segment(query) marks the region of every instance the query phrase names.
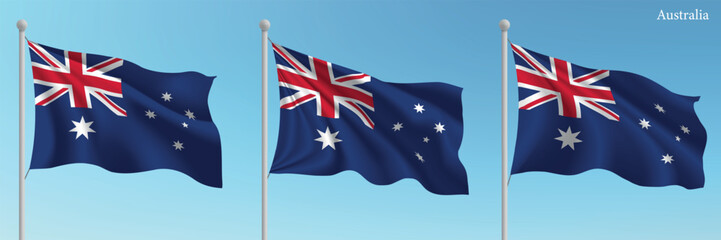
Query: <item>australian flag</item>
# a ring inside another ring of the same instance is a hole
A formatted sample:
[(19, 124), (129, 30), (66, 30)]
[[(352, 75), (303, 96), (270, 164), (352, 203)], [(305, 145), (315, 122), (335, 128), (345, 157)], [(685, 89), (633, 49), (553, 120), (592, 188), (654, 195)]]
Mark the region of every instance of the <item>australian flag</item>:
[(160, 169), (172, 169), (186, 174), (202, 184), (222, 188), (221, 167), (221, 151), (219, 133), (211, 118), (207, 103), (209, 91), (214, 77), (209, 77), (196, 72), (172, 73), (163, 73), (147, 70), (123, 59), (57, 49), (28, 41), (32, 63), (33, 78), (35, 83), (36, 123), (31, 169), (49, 168), (72, 163), (87, 163), (96, 165), (112, 172), (129, 173)]
[(629, 72), (589, 69), (569, 62), (537, 53), (512, 44), (516, 65), (519, 90), (519, 110), (518, 131), (512, 174), (533, 171), (541, 171), (567, 175), (578, 174), (591, 169), (606, 169), (637, 185), (646, 186), (679, 185), (688, 189), (704, 187), (704, 178), (702, 158), (707, 138), (706, 132), (692, 106), (700, 98), (677, 95), (649, 79)]
[(468, 194), (467, 174), (458, 156), (463, 132), (461, 88), (443, 83), (425, 83), (403, 84), (387, 83), (362, 73), (273, 44), (277, 66), (281, 96), (280, 105), (281, 110), (278, 142), (275, 156), (270, 173), (292, 173), (314, 175), (332, 175), (347, 170), (356, 171), (373, 184), (388, 185), (405, 178), (417, 179), (429, 192), (440, 194)]

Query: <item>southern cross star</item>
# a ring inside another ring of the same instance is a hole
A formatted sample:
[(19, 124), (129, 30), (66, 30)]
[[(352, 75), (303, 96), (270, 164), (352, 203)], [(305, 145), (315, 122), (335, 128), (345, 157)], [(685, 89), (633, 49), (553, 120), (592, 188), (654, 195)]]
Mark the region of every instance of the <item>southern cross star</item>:
[(341, 142), (342, 140), (335, 137), (339, 134), (339, 131), (332, 133), (330, 131), (328, 127), (327, 127), (324, 133), (319, 130), (317, 130), (317, 131), (320, 136), (319, 138), (314, 139), (314, 140), (322, 143), (322, 150), (329, 146), (334, 150), (335, 150), (335, 143), (337, 142)]
[(392, 129), (394, 130), (392, 131), (400, 131), (403, 127), (403, 123), (398, 122), (394, 124)]
[(173, 99), (170, 93), (166, 92), (162, 94), (161, 98), (165, 101), (171, 101), (169, 100)]
[(650, 121), (645, 120), (645, 118), (643, 119), (638, 119), (640, 120), (639, 125), (641, 125), (642, 129), (650, 129), (648, 128), (652, 125), (650, 125)]
[(87, 122), (85, 122), (84, 117), (81, 116), (81, 118), (80, 122), (72, 121), (72, 122), (75, 126), (74, 128), (69, 131), (70, 132), (75, 132), (76, 134), (76, 139), (78, 139), (81, 135), (89, 139), (88, 133), (95, 133), (95, 131), (89, 127), (92, 123), (93, 125), (93, 121)]
[(415, 109), (417, 113), (423, 113), (424, 110), (425, 112), (424, 106), (419, 103), (415, 105), (414, 106), (414, 111)]
[(189, 125), (185, 122), (183, 122), (182, 125), (184, 128), (188, 128)]
[(439, 121), (439, 123), (435, 124), (434, 128), (436, 131), (437, 132), (442, 134), (446, 129), (443, 127), (446, 125), (442, 125)]
[(415, 152), (415, 156), (419, 159), (417, 160), (421, 161), (423, 164), (425, 161), (421, 155), (417, 152)]
[(190, 119), (195, 120), (196, 117), (195, 116), (193, 112), (192, 113), (189, 109), (185, 111), (185, 116), (186, 116)]
[(653, 104), (656, 106), (654, 106), (659, 112), (664, 113), (665, 113), (665, 111), (663, 107), (658, 104)]
[(578, 143), (583, 141), (577, 138), (581, 131), (573, 133), (571, 130), (570, 125), (567, 130), (565, 132), (559, 129), (558, 128), (558, 132), (562, 135), (554, 139), (561, 141), (562, 145), (561, 149), (569, 145), (572, 150), (576, 150), (575, 149), (574, 143)]
[(174, 146), (175, 150), (180, 150), (181, 152), (184, 148), (183, 143), (182, 143), (178, 140), (179, 141), (174, 141), (173, 144), (173, 148)]
[(424, 137), (423, 140), (424, 143), (427, 143), (431, 140), (427, 137)]
[(690, 132), (689, 128), (683, 125), (681, 125), (681, 130), (686, 134), (690, 134)]
[(150, 110), (146, 110), (148, 111), (145, 111), (145, 116), (146, 116), (150, 119), (156, 119), (154, 118), (158, 115), (154, 114), (156, 113)]
[(664, 164), (671, 163), (672, 163), (673, 160), (673, 156), (672, 156), (668, 154), (664, 155), (663, 154), (661, 161), (665, 162), (664, 163)]

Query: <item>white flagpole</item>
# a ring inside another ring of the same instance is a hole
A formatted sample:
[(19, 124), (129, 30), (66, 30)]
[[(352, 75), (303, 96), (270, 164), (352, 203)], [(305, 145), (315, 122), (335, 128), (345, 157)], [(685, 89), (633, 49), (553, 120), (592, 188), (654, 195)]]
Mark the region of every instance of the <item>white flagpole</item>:
[(25, 31), (27, 27), (27, 21), (20, 19), (16, 25), (19, 31), (19, 176), (19, 240), (25, 240), (25, 180), (24, 176), (25, 164), (25, 84)]
[(506, 19), (500, 20), (499, 26), (502, 32), (502, 240), (507, 240), (507, 208), (508, 178), (507, 179), (508, 151), (507, 143), (508, 121), (507, 116), (508, 98), (507, 94), (508, 90), (507, 83), (507, 66), (508, 58), (507, 54), (508, 38), (508, 30), (510, 26), (510, 22)]
[(264, 19), (260, 21), (259, 26), (262, 32), (262, 240), (267, 240), (267, 182), (268, 178), (267, 163), (267, 127), (268, 123), (267, 116), (268, 107), (267, 100), (267, 77), (268, 73), (267, 66), (268, 58), (267, 60), (268, 51), (267, 47), (268, 39), (268, 30), (270, 26), (270, 22)]

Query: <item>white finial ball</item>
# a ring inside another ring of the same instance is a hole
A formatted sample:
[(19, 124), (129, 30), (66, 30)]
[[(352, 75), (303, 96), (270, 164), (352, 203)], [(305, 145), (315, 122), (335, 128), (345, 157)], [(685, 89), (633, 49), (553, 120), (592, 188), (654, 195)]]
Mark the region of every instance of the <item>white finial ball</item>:
[(499, 26), (500, 27), (502, 31), (507, 31), (510, 27), (510, 22), (508, 20), (504, 19), (500, 21)]
[(260, 27), (262, 31), (267, 31), (270, 27), (270, 22), (266, 19), (264, 19), (260, 21), (259, 26)]
[(28, 25), (26, 21), (22, 19), (18, 21), (16, 25), (20, 32), (21, 31), (25, 31)]

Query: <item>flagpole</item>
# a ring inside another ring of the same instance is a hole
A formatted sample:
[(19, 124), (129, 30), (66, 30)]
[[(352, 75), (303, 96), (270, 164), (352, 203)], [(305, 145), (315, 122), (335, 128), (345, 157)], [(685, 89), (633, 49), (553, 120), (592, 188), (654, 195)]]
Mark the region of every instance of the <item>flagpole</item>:
[(25, 44), (25, 31), (28, 25), (26, 21), (21, 19), (17, 23), (16, 25), (19, 31), (19, 175), (19, 234), (19, 240), (25, 240), (25, 180), (24, 176), (25, 164), (25, 91)]
[(267, 111), (268, 106), (267, 102), (267, 77), (268, 73), (267, 66), (268, 58), (267, 60), (268, 51), (267, 47), (268, 39), (268, 30), (270, 26), (270, 22), (266, 19), (260, 20), (259, 26), (262, 32), (262, 240), (267, 240), (267, 182), (268, 178), (267, 163), (267, 121)]
[(507, 140), (508, 124), (507, 114), (508, 100), (507, 91), (508, 93), (507, 80), (507, 66), (508, 58), (507, 54), (508, 38), (508, 30), (510, 26), (510, 22), (506, 19), (500, 20), (499, 26), (502, 32), (502, 240), (507, 240), (507, 206), (508, 180), (507, 176), (508, 154)]

